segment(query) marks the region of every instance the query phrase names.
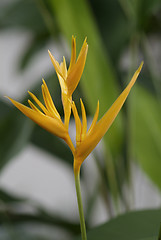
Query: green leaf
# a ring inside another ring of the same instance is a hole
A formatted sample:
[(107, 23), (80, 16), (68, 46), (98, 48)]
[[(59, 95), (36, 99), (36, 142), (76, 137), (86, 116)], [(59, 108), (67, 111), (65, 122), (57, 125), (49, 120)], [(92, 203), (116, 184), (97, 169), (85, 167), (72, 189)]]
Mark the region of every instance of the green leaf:
[[(88, 240), (108, 240), (106, 239), (113, 240), (157, 240), (161, 219), (161, 211), (160, 209), (158, 210), (154, 210), (138, 211), (125, 214), (113, 219), (106, 223), (98, 227), (89, 230), (87, 234)], [(77, 239), (77, 240), (82, 238), (74, 238)]]
[(156, 185), (161, 189), (160, 171), (161, 167), (161, 149), (160, 145), (161, 141), (161, 105), (157, 102), (156, 98), (145, 89), (141, 87), (137, 86), (135, 89), (135, 93), (132, 94), (133, 99), (132, 100), (132, 104), (131, 108), (132, 108), (131, 114), (132, 124), (132, 140), (133, 152), (138, 162), (142, 168), (145, 172)]

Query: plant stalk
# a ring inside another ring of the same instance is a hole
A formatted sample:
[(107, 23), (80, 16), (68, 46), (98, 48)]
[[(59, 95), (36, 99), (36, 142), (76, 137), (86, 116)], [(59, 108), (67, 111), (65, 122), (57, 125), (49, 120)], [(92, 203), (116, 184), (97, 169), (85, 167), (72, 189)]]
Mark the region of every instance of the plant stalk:
[(82, 240), (87, 240), (86, 229), (84, 216), (83, 207), (81, 195), (80, 182), (80, 171), (75, 173), (74, 172), (75, 178), (75, 183), (77, 198), (79, 213), (80, 220), (80, 224), (81, 230)]

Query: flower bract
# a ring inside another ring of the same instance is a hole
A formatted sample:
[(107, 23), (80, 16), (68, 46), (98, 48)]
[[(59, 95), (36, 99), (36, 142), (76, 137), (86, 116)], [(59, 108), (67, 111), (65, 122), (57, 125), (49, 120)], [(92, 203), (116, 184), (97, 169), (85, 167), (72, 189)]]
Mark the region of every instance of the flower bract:
[[(72, 37), (72, 48), (70, 64), (68, 70), (67, 69), (65, 58), (63, 58), (63, 61), (59, 64), (52, 55), (49, 50), (50, 57), (56, 71), (59, 81), (61, 89), (61, 94), (64, 111), (64, 123), (62, 120), (55, 106), (46, 83), (44, 79), (41, 87), (43, 96), (44, 104), (41, 103), (33, 93), (29, 92), (30, 97), (33, 99), (36, 105), (30, 100), (28, 101), (30, 108), (10, 98), (11, 102), (24, 114), (36, 123), (46, 130), (59, 137), (63, 139), (67, 143), (71, 150), (73, 154), (74, 158), (74, 172), (75, 174), (79, 173), (81, 165), (85, 159), (97, 145), (101, 139), (105, 134), (113, 122), (119, 112), (125, 101), (138, 76), (143, 66), (143, 61), (137, 70), (134, 74), (130, 82), (124, 90), (109, 109), (99, 121), (97, 121), (99, 113), (99, 100), (98, 102), (95, 114), (91, 126), (87, 132), (87, 120), (85, 108), (82, 99), (80, 99), (82, 116), (82, 121), (81, 121), (75, 104), (72, 100), (72, 95), (78, 84), (80, 80), (85, 65), (88, 48), (87, 40), (85, 39), (79, 54), (78, 58), (76, 60), (76, 41), (74, 37)], [(70, 137), (68, 129), (71, 113), (71, 108), (75, 119), (76, 131), (76, 146), (74, 147)]]
[(62, 97), (62, 101), (64, 109), (65, 117), (65, 125), (68, 127), (71, 111), (72, 95), (77, 86), (79, 82), (84, 69), (87, 54), (88, 50), (88, 45), (86, 39), (85, 37), (85, 39), (81, 49), (78, 57), (76, 61), (76, 41), (74, 37), (72, 35), (72, 50), (70, 64), (68, 70), (67, 70), (65, 57), (63, 57), (63, 63), (62, 61), (60, 65), (53, 56), (50, 51), (48, 51), (52, 62), (57, 74), (61, 88)]
[(98, 122), (97, 122), (99, 111), (99, 101), (98, 103), (96, 111), (91, 126), (87, 133), (87, 123), (85, 109), (82, 101), (81, 99), (82, 119), (82, 123), (81, 123), (74, 101), (72, 107), (76, 125), (76, 148), (74, 156), (75, 157), (74, 162), (74, 170), (75, 172), (79, 172), (80, 168), (81, 165), (86, 158), (92, 151), (96, 146), (105, 134), (115, 119), (118, 114), (128, 95), (138, 76), (142, 68), (143, 64), (143, 61), (137, 70), (134, 74), (129, 84), (128, 85), (116, 100), (110, 108)]

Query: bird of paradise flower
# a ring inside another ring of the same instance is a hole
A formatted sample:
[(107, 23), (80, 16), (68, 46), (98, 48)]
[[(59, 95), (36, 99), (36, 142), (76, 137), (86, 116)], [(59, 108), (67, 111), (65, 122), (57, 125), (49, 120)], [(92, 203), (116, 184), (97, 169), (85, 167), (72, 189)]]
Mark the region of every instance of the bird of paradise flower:
[[(78, 58), (76, 60), (76, 42), (75, 37), (72, 37), (72, 48), (70, 64), (68, 69), (67, 69), (65, 57), (63, 57), (63, 61), (59, 64), (52, 55), (50, 51), (48, 51), (52, 62), (56, 71), (59, 81), (61, 89), (61, 93), (62, 101), (64, 112), (64, 123), (61, 118), (54, 104), (48, 88), (46, 83), (43, 79), (42, 88), (42, 93), (45, 105), (45, 106), (41, 103), (33, 93), (28, 92), (31, 97), (39, 107), (38, 109), (29, 99), (28, 102), (31, 108), (30, 108), (8, 97), (15, 106), (24, 114), (44, 129), (61, 138), (67, 143), (73, 154), (74, 160), (73, 164), (74, 168), (75, 182), (77, 195), (78, 205), (80, 217), (80, 223), (81, 227), (82, 239), (87, 239), (86, 234), (86, 230), (81, 197), (79, 176), (80, 174), (80, 168), (83, 162), (96, 146), (105, 134), (113, 122), (119, 112), (125, 101), (138, 76), (143, 66), (143, 61), (139, 67), (134, 74), (130, 82), (124, 90), (109, 109), (99, 121), (97, 121), (99, 113), (99, 100), (98, 102), (95, 114), (91, 126), (87, 132), (87, 120), (85, 108), (82, 99), (80, 99), (82, 116), (82, 123), (81, 121), (75, 104), (72, 99), (72, 95), (77, 86), (79, 82), (84, 69), (85, 64), (88, 50), (87, 40), (85, 39), (79, 54)], [(72, 109), (75, 120), (76, 130), (76, 146), (74, 146), (72, 142), (68, 131), (70, 118), (71, 114)]]

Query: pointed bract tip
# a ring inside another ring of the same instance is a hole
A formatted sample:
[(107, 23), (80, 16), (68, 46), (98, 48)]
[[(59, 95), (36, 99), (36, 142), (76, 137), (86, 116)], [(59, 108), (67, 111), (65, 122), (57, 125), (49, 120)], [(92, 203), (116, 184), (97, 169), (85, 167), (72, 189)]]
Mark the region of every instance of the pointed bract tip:
[(144, 62), (144, 61), (142, 61), (138, 69), (140, 72), (143, 66)]
[(144, 62), (145, 61), (142, 61), (135, 73), (140, 73), (142, 69)]
[(17, 102), (8, 96), (3, 96), (8, 99), (9, 99), (12, 103)]
[(48, 52), (48, 53), (51, 59), (53, 57), (49, 49)]
[(42, 80), (43, 84), (45, 84), (45, 81), (43, 77)]
[(65, 56), (63, 56), (63, 62), (66, 63)]
[(85, 37), (84, 44), (85, 44), (87, 49), (88, 49), (87, 37)]
[(7, 96), (3, 96), (8, 99), (14, 104), (14, 102), (17, 102), (11, 98)]
[(14, 100), (11, 98), (7, 96), (3, 96), (8, 99), (13, 103)]

